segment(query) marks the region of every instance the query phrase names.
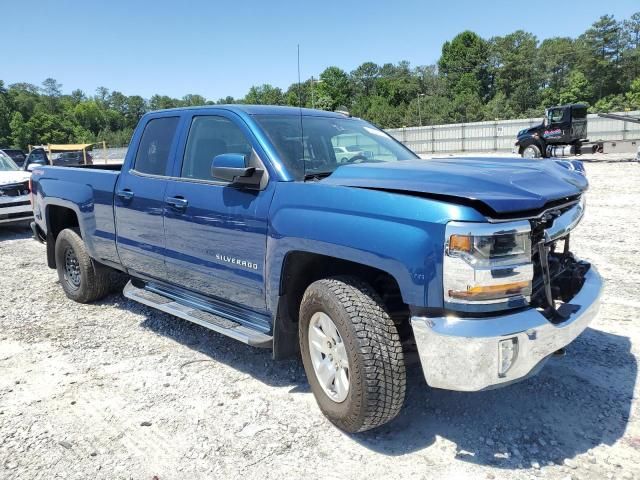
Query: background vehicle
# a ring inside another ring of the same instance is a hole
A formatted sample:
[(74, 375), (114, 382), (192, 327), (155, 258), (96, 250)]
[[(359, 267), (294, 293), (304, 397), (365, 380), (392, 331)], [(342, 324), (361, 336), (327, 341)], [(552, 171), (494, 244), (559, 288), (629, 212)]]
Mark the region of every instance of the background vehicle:
[(23, 168), (25, 170), (31, 170), (37, 166), (42, 166), (49, 165), (49, 159), (45, 148), (38, 147), (31, 150), (27, 156)]
[(55, 166), (72, 166), (85, 165), (85, 157), (86, 155), (86, 165), (93, 165), (93, 159), (90, 153), (86, 152), (84, 157), (82, 151), (72, 151), (70, 152), (63, 152), (51, 158), (51, 163)]
[[(547, 108), (542, 124), (519, 131), (515, 145), (519, 154), (527, 158), (552, 157), (563, 157), (587, 153), (634, 152), (639, 140), (626, 140), (606, 141), (600, 140), (590, 141), (587, 137), (587, 106), (582, 104), (571, 104)], [(598, 116), (615, 120), (634, 123), (640, 123), (640, 119), (629, 115), (624, 115), (601, 113)]]
[(23, 167), (26, 157), (25, 153), (19, 149), (1, 148), (0, 151), (1, 151), (10, 157), (18, 167)]
[[(97, 300), (110, 291), (110, 272), (121, 271), (132, 277), (124, 290), (124, 296), (257, 347), (272, 348), (275, 359), (300, 353), (313, 392), (323, 413), (339, 427), (352, 433), (374, 428), (394, 418), (403, 406), (406, 387), (405, 356), (417, 352), (429, 386), (471, 392), (508, 384), (535, 373), (553, 353), (577, 338), (597, 312), (602, 283), (595, 269), (569, 251), (569, 236), (582, 217), (587, 180), (580, 170), (567, 168), (567, 162), (461, 158), (424, 161), (384, 132), (361, 120), (335, 113), (287, 107), (234, 105), (166, 110), (145, 115), (135, 131), (123, 165), (77, 168), (36, 167), (33, 171), (35, 237), (46, 242), (48, 266), (56, 269), (66, 296), (82, 303)], [(373, 154), (344, 165), (332, 146), (351, 140)]]
[(518, 133), (516, 145), (518, 151), (523, 157), (532, 158), (556, 156), (567, 156), (580, 153), (582, 144), (587, 141), (587, 106), (582, 104), (572, 104), (547, 108), (542, 124), (522, 130)]
[(369, 151), (362, 150), (359, 146), (348, 146), (346, 147), (340, 146), (338, 147), (334, 147), (334, 151), (336, 156), (337, 161), (341, 163), (346, 163), (357, 157), (363, 157), (369, 159), (373, 157), (373, 153)]
[(30, 199), (29, 179), (30, 175), (22, 171), (8, 155), (0, 150), (0, 225), (27, 221), (33, 218), (33, 214)]

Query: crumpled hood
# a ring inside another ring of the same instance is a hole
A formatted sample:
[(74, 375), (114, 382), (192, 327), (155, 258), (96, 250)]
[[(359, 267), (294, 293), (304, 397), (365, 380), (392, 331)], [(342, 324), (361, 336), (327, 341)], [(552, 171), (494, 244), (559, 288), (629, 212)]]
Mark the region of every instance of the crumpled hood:
[(421, 159), (380, 163), (365, 163), (341, 166), (322, 183), (352, 187), (368, 188), (411, 193), (431, 194), (436, 197), (455, 197), (466, 201), (481, 202), (498, 214), (504, 214), (541, 209), (549, 202), (579, 194), (587, 189), (588, 182), (579, 162), (556, 160), (536, 160), (513, 158), (448, 158), (427, 160)]
[(5, 185), (19, 183), (29, 180), (31, 173), (23, 171), (0, 171), (0, 186)]

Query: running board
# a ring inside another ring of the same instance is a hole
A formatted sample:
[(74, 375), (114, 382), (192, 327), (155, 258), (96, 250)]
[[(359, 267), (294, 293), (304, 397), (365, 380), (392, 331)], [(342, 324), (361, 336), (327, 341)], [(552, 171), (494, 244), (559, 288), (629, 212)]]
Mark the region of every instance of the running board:
[(153, 308), (199, 325), (255, 347), (272, 348), (272, 337), (266, 334), (247, 327), (236, 322), (206, 311), (200, 310), (158, 293), (134, 286), (130, 280), (125, 287), (123, 293), (125, 297)]

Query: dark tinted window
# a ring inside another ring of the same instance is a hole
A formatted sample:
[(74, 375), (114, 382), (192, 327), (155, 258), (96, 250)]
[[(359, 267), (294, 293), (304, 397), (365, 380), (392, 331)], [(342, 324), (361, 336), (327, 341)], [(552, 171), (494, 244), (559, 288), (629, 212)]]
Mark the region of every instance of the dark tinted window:
[(165, 175), (171, 146), (176, 132), (178, 121), (178, 117), (167, 117), (163, 118), (154, 119), (148, 122), (143, 133), (138, 149), (135, 160), (134, 167), (136, 171), (143, 173), (158, 175)]
[(572, 114), (574, 119), (585, 119), (587, 116), (587, 109), (583, 107), (573, 107), (572, 110)]
[(3, 151), (14, 160), (14, 161), (22, 163), (26, 159), (25, 155), (22, 151), (18, 150), (11, 150), (8, 149)]
[(252, 146), (240, 128), (229, 119), (217, 116), (200, 116), (193, 119), (188, 138), (182, 168), (182, 177), (206, 180), (215, 180), (211, 173), (212, 162), (215, 156), (226, 153), (245, 154), (251, 154)]

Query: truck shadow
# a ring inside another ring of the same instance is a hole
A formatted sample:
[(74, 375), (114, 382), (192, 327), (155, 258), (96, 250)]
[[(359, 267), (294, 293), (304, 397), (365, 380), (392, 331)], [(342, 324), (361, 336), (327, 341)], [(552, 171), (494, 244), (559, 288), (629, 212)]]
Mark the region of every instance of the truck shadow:
[(543, 466), (550, 462), (560, 464), (601, 444), (611, 445), (623, 436), (629, 418), (637, 371), (637, 365), (629, 338), (611, 334), (589, 328), (569, 347), (565, 358), (552, 358), (538, 375), (527, 380), (504, 388), (482, 392), (468, 393), (431, 389), (425, 384), (420, 366), (416, 365), (409, 371), (407, 399), (403, 411), (394, 421), (377, 430), (351, 437), (365, 447), (387, 455), (400, 455), (425, 448), (439, 436), (451, 442), (457, 459), (477, 464), (505, 468), (529, 468), (534, 461)]
[[(622, 437), (629, 418), (637, 370), (629, 338), (588, 328), (568, 349), (564, 358), (552, 358), (538, 375), (527, 380), (501, 389), (472, 393), (454, 392), (428, 388), (419, 363), (408, 367), (408, 390), (404, 408), (395, 420), (378, 429), (348, 437), (363, 446), (384, 455), (397, 456), (426, 449), (440, 436), (447, 440), (457, 459), (471, 463), (509, 469), (529, 468), (534, 461), (543, 466), (550, 462), (560, 464), (601, 444), (611, 445)], [(273, 362), (270, 351), (250, 347), (203, 328), (125, 300), (124, 308), (142, 311), (146, 316), (142, 326), (185, 345), (218, 362), (224, 363), (271, 386), (289, 388), (292, 394), (310, 392), (301, 362), (296, 359)]]
[(32, 233), (28, 222), (21, 223), (14, 224), (8, 225), (4, 225), (0, 224), (0, 242), (7, 240), (12, 240), (27, 239), (32, 237)]

